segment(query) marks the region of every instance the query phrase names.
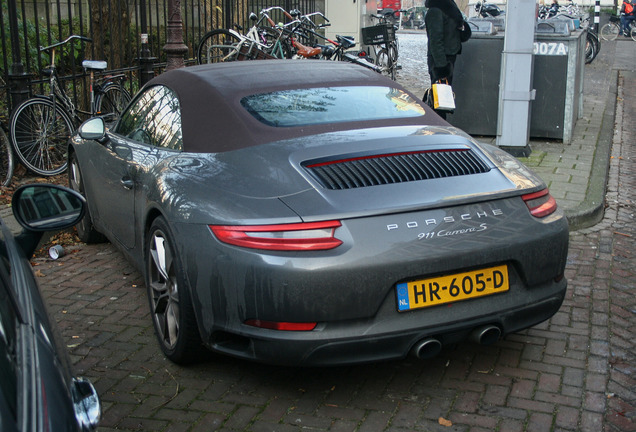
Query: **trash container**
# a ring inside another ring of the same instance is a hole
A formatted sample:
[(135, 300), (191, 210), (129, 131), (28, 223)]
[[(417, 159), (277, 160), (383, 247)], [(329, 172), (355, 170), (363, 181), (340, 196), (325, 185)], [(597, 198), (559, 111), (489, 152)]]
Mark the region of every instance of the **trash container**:
[(447, 114), (447, 121), (472, 135), (478, 135), (491, 136), (496, 135), (499, 97), (499, 85), (504, 39), (504, 34), (496, 32), (492, 23), (479, 19), (472, 19), (467, 22), (471, 25), (472, 37), (468, 41), (462, 44), (462, 52), (456, 60), (452, 86), (455, 94), (456, 109), (453, 114)]
[(559, 139), (566, 143), (571, 143), (572, 133), (577, 119), (582, 115), (583, 93), (583, 78), (585, 63), (586, 30), (577, 30), (568, 32), (559, 30), (557, 25), (552, 33), (550, 27), (544, 28), (538, 22), (534, 46), (534, 54), (533, 87), (536, 91), (536, 98), (532, 104), (530, 130), (530, 137), (541, 138)]
[[(556, 22), (547, 27), (539, 22), (535, 33), (533, 72), (533, 88), (537, 93), (531, 105), (530, 137), (539, 138), (559, 139), (566, 143), (571, 141), (574, 125), (582, 112), (583, 74), (585, 62), (585, 30), (570, 30), (569, 24)], [(488, 34), (473, 30), (473, 37), (463, 45), (462, 54), (457, 57), (453, 81), (457, 110), (446, 117), (449, 122), (472, 135), (497, 136), (500, 74), (504, 41), (504, 33)]]

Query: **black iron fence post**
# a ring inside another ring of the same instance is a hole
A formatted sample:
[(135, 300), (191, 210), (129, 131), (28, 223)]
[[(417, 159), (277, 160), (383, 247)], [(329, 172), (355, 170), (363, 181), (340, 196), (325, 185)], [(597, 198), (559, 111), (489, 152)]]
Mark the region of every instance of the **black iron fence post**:
[(16, 0), (8, 0), (8, 7), (10, 34), (12, 54), (12, 64), (8, 76), (11, 99), (11, 110), (24, 100), (28, 98), (29, 94), (29, 86), (28, 88), (29, 75), (25, 73), (21, 58), (18, 23)]
[(233, 28), (233, 24), (232, 9), (233, 11), (231, 0), (225, 0), (223, 10), (223, 14), (224, 28), (229, 29)]
[(154, 64), (158, 58), (154, 57), (151, 57), (148, 45), (147, 15), (146, 0), (140, 0), (140, 14), (141, 36), (140, 34), (141, 42), (141, 48), (139, 60), (140, 65), (139, 82), (140, 88), (151, 79), (154, 77)]

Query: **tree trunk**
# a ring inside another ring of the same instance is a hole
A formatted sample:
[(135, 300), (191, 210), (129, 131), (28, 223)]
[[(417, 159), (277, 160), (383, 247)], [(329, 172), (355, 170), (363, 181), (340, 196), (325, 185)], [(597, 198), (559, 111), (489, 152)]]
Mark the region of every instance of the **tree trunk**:
[(95, 59), (107, 60), (109, 69), (114, 69), (129, 65), (133, 59), (132, 50), (136, 44), (131, 40), (131, 36), (128, 30), (130, 27), (130, 13), (128, 5), (129, 0), (90, 0), (91, 8), (91, 22), (94, 56)]

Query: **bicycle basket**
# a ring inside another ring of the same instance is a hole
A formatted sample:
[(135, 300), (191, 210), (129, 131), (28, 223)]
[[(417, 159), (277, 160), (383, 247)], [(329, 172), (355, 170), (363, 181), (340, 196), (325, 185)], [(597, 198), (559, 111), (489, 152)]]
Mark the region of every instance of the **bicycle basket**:
[(366, 45), (376, 45), (383, 44), (395, 41), (395, 30), (393, 26), (389, 24), (378, 24), (378, 25), (367, 27), (361, 28), (363, 43)]
[(275, 57), (265, 52), (256, 45), (253, 41), (252, 43), (243, 43), (240, 48), (238, 53), (237, 60), (254, 60), (275, 59)]

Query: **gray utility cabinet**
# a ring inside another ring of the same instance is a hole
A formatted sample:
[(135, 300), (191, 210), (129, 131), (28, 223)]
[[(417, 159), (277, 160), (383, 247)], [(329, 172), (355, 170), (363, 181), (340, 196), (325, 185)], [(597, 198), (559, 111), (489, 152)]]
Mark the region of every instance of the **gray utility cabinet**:
[[(585, 62), (585, 45), (586, 35), (584, 30), (575, 30), (566, 34), (536, 33), (534, 47), (533, 88), (537, 91), (531, 107), (530, 136), (534, 138), (560, 139), (565, 143), (571, 142), (573, 128), (577, 120), (582, 114), (583, 77)], [(463, 45), (462, 54), (457, 57), (453, 81), (457, 107), (454, 113), (447, 116), (449, 122), (472, 135), (497, 136), (500, 74), (504, 41), (503, 33), (491, 34), (473, 31), (473, 37)]]

